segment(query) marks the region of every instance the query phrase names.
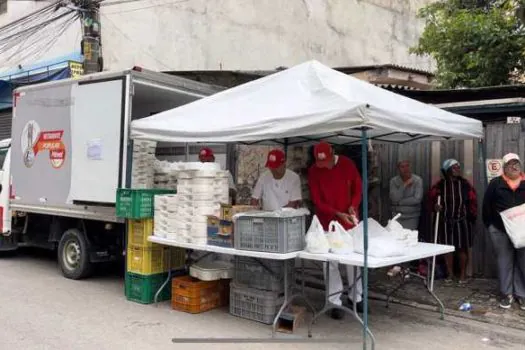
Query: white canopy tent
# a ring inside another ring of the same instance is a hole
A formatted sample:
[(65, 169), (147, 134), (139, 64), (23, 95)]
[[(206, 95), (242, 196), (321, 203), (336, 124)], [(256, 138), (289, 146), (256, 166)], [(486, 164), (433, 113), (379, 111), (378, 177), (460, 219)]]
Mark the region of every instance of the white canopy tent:
[(276, 141), (294, 143), (320, 139), (334, 143), (347, 143), (361, 140), (361, 128), (368, 127), (368, 138), (389, 142), (405, 142), (420, 138), (430, 139), (448, 138), (463, 139), (484, 137), (481, 122), (445, 111), (396, 94), (331, 69), (316, 61), (311, 61), (216, 94), (189, 104), (132, 122), (131, 138), (173, 142), (195, 143), (202, 142), (245, 142)]
[[(368, 140), (373, 139), (382, 142), (394, 142), (403, 143), (416, 140), (464, 139), (483, 138), (482, 122), (445, 111), (396, 94), (331, 69), (316, 61), (310, 61), (291, 68), (213, 95), (180, 107), (132, 122), (131, 135), (132, 139), (146, 139), (161, 142), (202, 143), (280, 143), (286, 145), (322, 140), (336, 144), (362, 143), (363, 203), (368, 203), (367, 152)], [(367, 299), (368, 295), (368, 235), (367, 220), (364, 220), (364, 249), (363, 298), (364, 302), (363, 345), (366, 349), (366, 331), (368, 327)], [(363, 205), (363, 217), (368, 217), (368, 205)]]

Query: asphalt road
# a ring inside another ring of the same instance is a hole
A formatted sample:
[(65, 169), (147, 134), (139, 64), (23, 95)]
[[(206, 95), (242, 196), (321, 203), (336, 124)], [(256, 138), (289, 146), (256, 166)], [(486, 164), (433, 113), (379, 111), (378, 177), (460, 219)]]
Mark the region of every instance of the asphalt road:
[[(61, 276), (53, 256), (32, 251), (25, 251), (16, 255), (0, 258), (0, 325), (0, 349), (16, 350), (21, 349), (162, 349), (265, 349), (273, 348), (286, 349), (361, 349), (361, 330), (356, 322), (348, 318), (341, 322), (322, 317), (314, 327), (314, 339), (323, 339), (330, 337), (345, 338), (347, 343), (317, 344), (298, 343), (292, 344), (174, 344), (171, 339), (175, 337), (207, 338), (211, 337), (250, 338), (269, 338), (272, 330), (268, 326), (230, 316), (225, 309), (215, 310), (199, 315), (193, 315), (172, 311), (168, 302), (157, 306), (136, 304), (125, 300), (122, 274), (116, 269), (106, 269), (93, 278), (83, 281), (67, 280)], [(370, 324), (377, 339), (377, 349), (430, 349), (434, 350), (473, 349), (525, 349), (525, 338), (523, 332), (451, 317), (441, 322), (436, 313), (399, 306), (394, 306), (387, 310), (382, 303), (373, 303)], [(299, 335), (305, 335), (304, 326)]]

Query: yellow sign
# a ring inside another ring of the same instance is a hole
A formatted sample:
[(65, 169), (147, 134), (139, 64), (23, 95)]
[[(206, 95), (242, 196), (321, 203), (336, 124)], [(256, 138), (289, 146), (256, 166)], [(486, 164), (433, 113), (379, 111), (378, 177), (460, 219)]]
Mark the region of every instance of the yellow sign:
[(78, 62), (71, 61), (69, 62), (69, 66), (71, 73), (71, 77), (73, 78), (77, 78), (81, 77), (84, 73), (83, 66), (83, 64)]

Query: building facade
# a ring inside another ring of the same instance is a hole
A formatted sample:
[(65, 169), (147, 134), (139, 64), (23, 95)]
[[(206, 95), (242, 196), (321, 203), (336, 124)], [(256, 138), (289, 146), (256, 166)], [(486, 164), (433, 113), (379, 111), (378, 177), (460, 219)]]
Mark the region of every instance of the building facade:
[[(102, 44), (105, 69), (114, 70), (129, 68), (136, 65), (159, 71), (186, 70), (240, 70), (273, 69), (280, 66), (291, 66), (310, 59), (316, 59), (330, 66), (349, 66), (391, 63), (426, 70), (431, 69), (430, 59), (410, 55), (408, 49), (416, 43), (422, 29), (422, 22), (416, 18), (416, 11), (433, 0), (276, 0), (270, 1), (248, 0), (187, 0), (183, 1), (157, 0), (127, 1), (105, 0), (101, 8)], [(53, 45), (32, 55), (26, 55), (29, 43), (14, 51), (0, 53), (0, 68), (5, 69), (33, 63), (37, 60), (61, 56), (80, 49), (80, 25), (73, 24), (63, 32)], [(2, 0), (5, 4), (4, 11), (0, 13), (0, 27), (49, 4), (49, 2)]]

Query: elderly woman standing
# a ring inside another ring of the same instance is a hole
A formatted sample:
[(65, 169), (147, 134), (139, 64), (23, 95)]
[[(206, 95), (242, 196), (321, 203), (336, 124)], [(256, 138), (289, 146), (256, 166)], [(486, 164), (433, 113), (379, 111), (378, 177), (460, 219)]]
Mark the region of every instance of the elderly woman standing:
[(517, 154), (509, 153), (503, 157), (503, 175), (495, 178), (491, 181), (485, 193), (482, 212), (484, 225), (487, 227), (496, 253), (497, 259), (500, 288), (503, 298), (500, 303), (500, 307), (506, 309), (510, 308), (515, 298), (519, 304), (521, 309), (525, 311), (525, 248), (515, 249), (508, 236), (501, 217), (499, 213), (513, 207), (521, 205), (525, 203), (525, 176), (522, 171), (521, 162)]
[[(438, 238), (438, 243), (448, 245), (453, 245), (459, 255), (460, 269), (459, 284), (467, 283), (466, 274), (468, 262), (468, 251), (472, 246), (472, 226), (475, 222), (477, 217), (477, 197), (475, 189), (466, 179), (461, 176), (461, 168), (459, 162), (454, 159), (448, 159), (443, 162), (442, 169), (443, 178), (431, 188), (429, 195), (429, 199), (434, 212), (440, 212)], [(445, 259), (448, 275), (446, 282), (451, 282), (454, 275), (454, 253), (445, 255)], [(441, 201), (438, 205), (438, 197), (441, 196)]]

